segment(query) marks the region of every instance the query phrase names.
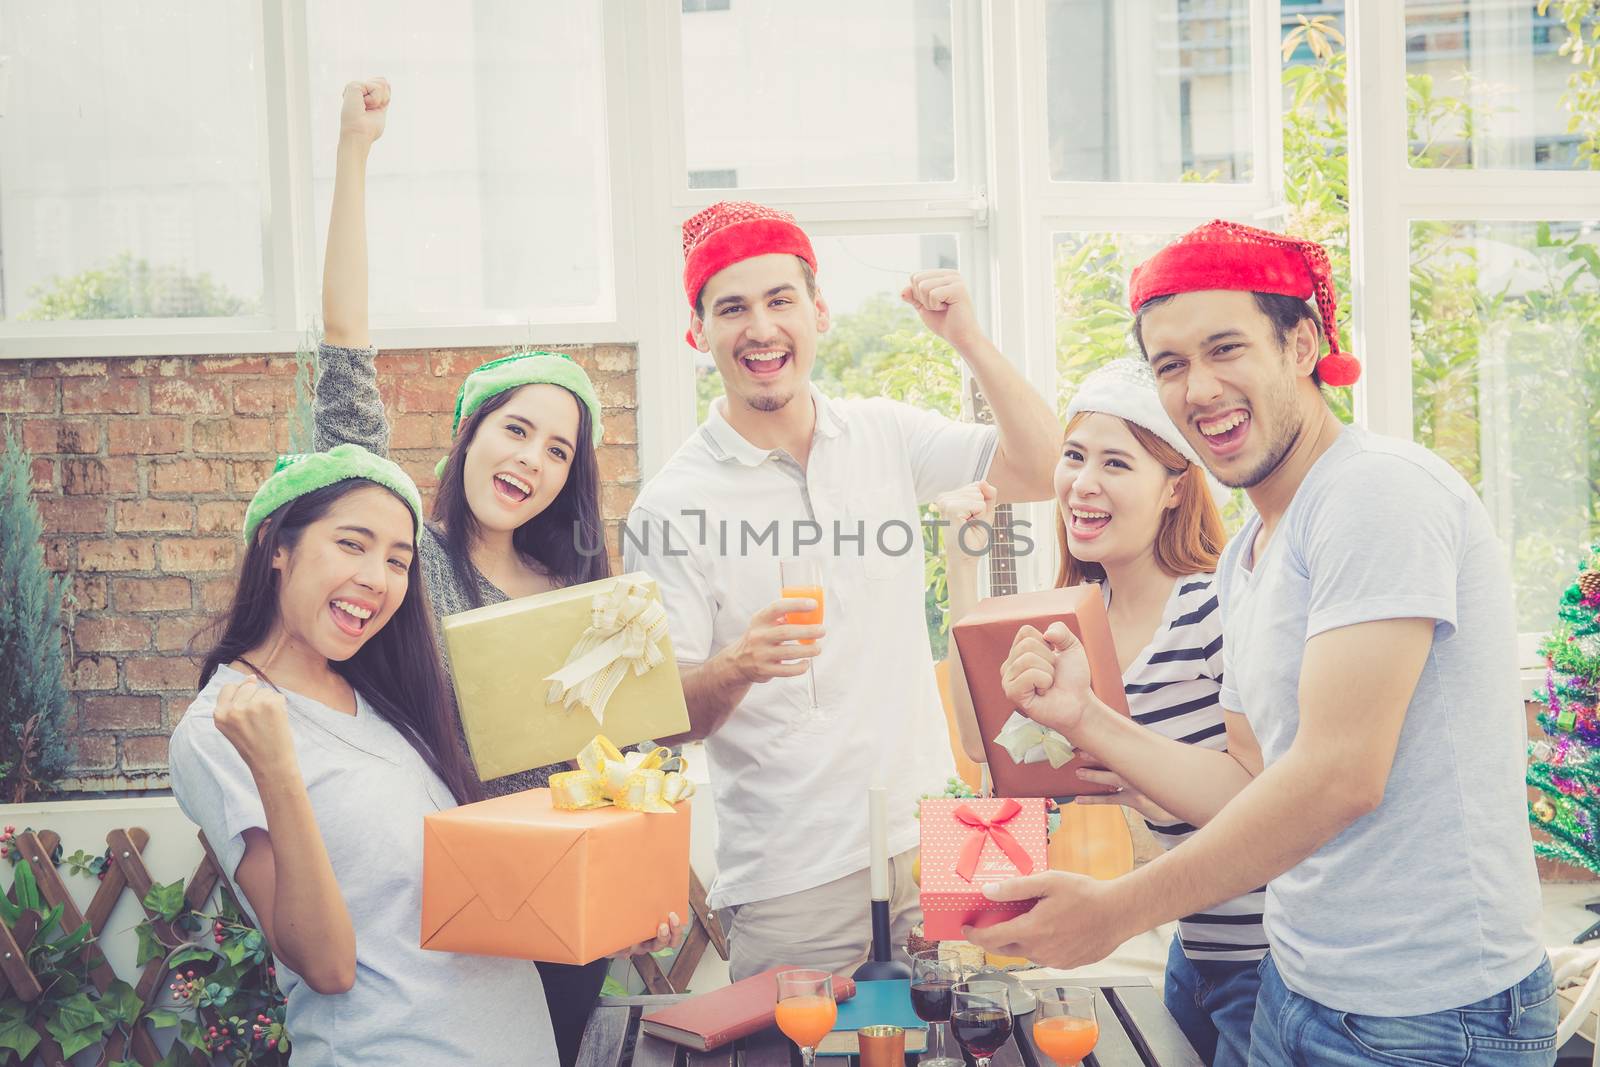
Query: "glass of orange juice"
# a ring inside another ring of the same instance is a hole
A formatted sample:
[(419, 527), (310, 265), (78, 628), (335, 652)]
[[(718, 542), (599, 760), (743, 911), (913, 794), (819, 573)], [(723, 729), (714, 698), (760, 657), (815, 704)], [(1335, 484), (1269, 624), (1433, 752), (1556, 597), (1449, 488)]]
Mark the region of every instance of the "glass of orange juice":
[(816, 1048), (824, 1036), (832, 1030), (837, 1018), (837, 1005), (834, 997), (831, 974), (824, 971), (805, 969), (780, 971), (776, 976), (777, 990), (776, 1021), (781, 1031), (799, 1047), (804, 1067), (812, 1067)]
[[(816, 606), (813, 611), (790, 612), (785, 615), (785, 623), (789, 625), (821, 626), (824, 616), (824, 594), (820, 563), (812, 558), (780, 561), (781, 598), (813, 599)], [(810, 690), (811, 711), (818, 711), (818, 705), (813, 662), (807, 661), (807, 674)], [(812, 640), (800, 640), (799, 644), (814, 644)]]
[(1080, 1063), (1095, 1047), (1100, 1034), (1095, 1009), (1096, 993), (1091, 989), (1071, 985), (1034, 991), (1037, 1005), (1034, 1015), (1033, 1034), (1035, 1046), (1060, 1067), (1071, 1067)]

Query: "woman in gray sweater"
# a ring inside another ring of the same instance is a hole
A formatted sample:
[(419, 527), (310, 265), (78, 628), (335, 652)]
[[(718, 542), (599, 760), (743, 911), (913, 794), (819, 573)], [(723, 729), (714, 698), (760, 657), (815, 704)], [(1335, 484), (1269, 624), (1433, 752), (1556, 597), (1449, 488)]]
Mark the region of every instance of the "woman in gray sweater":
[[(467, 377), (458, 395), (452, 448), (439, 465), (440, 487), (418, 544), (420, 567), (436, 619), (471, 608), (608, 577), (595, 449), (601, 437), (600, 404), (588, 377), (569, 357), (548, 353), (523, 353), (484, 364)], [(324, 274), (324, 330), (315, 395), (315, 448), (321, 451), (349, 441), (386, 456), (390, 433), (376, 381), (375, 350), (369, 343), (365, 179), (368, 153), (383, 130), (390, 93), (387, 81), (377, 79), (345, 88)], [(582, 1031), (605, 978), (607, 959), (583, 967), (538, 963), (563, 1064), (574, 1063)], [(483, 787), (490, 797), (546, 785), (557, 764), (488, 781)], [(455, 728), (466, 751), (458, 717)]]

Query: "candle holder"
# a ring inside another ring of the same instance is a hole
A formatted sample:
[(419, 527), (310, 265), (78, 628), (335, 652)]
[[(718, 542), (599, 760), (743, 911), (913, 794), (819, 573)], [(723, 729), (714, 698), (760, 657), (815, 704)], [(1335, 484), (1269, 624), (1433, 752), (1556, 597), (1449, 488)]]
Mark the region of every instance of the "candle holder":
[(909, 965), (895, 959), (891, 939), (892, 926), (889, 899), (889, 859), (887, 851), (887, 795), (884, 786), (869, 787), (869, 837), (871, 872), (871, 914), (872, 936), (870, 957), (851, 975), (855, 981), (909, 980), (912, 976)]

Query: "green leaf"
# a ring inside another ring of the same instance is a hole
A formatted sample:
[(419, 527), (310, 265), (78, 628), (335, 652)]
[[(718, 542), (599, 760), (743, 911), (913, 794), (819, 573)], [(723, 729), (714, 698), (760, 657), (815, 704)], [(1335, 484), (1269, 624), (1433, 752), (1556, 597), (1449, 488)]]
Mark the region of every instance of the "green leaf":
[(181, 1046), (191, 1049), (202, 1049), (205, 1041), (205, 1031), (199, 1023), (190, 1019), (180, 1019), (179, 1024), (179, 1030), (178, 1041), (174, 1043), (174, 1048)]
[(54, 950), (62, 956), (71, 955), (92, 939), (92, 930), (90, 924), (86, 921), (75, 930), (59, 941), (53, 946)]
[(143, 922), (136, 927), (136, 932), (138, 939), (138, 947), (136, 955), (136, 965), (141, 967), (154, 960), (162, 958), (167, 950), (165, 945), (158, 939), (152, 926), (149, 922)]
[(184, 906), (184, 883), (182, 879), (164, 886), (156, 883), (142, 900), (146, 907), (160, 915), (162, 919), (169, 921), (175, 919)]
[(9, 1049), (15, 1052), (20, 1060), (26, 1061), (41, 1039), (37, 1031), (22, 1018), (7, 1018), (0, 1022), (0, 1048)]
[(169, 966), (176, 969), (186, 963), (210, 961), (215, 958), (215, 954), (211, 949), (200, 946), (196, 946), (189, 948), (183, 949), (173, 954), (169, 961)]
[(189, 1067), (191, 1061), (188, 1055), (188, 1050), (182, 1042), (174, 1042), (168, 1053), (157, 1063), (156, 1067)]
[(143, 1007), (143, 1002), (130, 984), (118, 978), (102, 994), (99, 1001), (99, 1009), (109, 1020), (131, 1027), (137, 1022)]
[(46, 914), (34, 939), (36, 944), (47, 942), (59, 923), (64, 910), (64, 905), (58, 903)]
[(66, 1029), (74, 1031), (95, 1025), (103, 1025), (106, 1020), (92, 1000), (85, 993), (76, 993), (57, 1002), (51, 1018), (59, 1020)]
[(46, 1016), (46, 1029), (62, 1048), (63, 1055), (68, 1058), (100, 1041), (111, 1026), (88, 996), (80, 992), (57, 1002), (54, 1011)]
[(14, 888), (16, 892), (17, 904), (24, 909), (40, 911), (42, 905), (36, 881), (29, 860), (23, 859), (17, 864), (14, 877)]
[(185, 1021), (179, 1014), (167, 1009), (152, 1009), (143, 1016), (148, 1020), (150, 1024), (158, 1029), (163, 1029), (179, 1025)]
[(23, 909), (9, 900), (5, 895), (0, 894), (0, 917), (8, 927), (14, 928), (23, 913)]

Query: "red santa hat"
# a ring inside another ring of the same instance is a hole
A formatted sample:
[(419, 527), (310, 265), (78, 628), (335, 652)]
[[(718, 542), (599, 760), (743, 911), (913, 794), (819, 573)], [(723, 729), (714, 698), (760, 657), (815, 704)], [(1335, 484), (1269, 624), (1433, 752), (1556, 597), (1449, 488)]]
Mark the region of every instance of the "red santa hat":
[[(814, 272), (818, 265), (809, 239), (791, 214), (752, 202), (720, 201), (683, 222), (684, 286), (689, 304), (693, 307), (707, 281), (721, 270), (743, 260), (757, 256), (776, 253), (792, 254), (806, 262)], [(695, 344), (692, 333), (687, 335), (690, 345)]]
[(1272, 293), (1306, 300), (1315, 299), (1329, 345), (1329, 353), (1319, 360), (1316, 369), (1321, 383), (1332, 386), (1352, 385), (1360, 376), (1361, 366), (1351, 354), (1340, 350), (1336, 317), (1337, 307), (1327, 252), (1320, 244), (1224, 220), (1214, 220), (1179, 238), (1133, 271), (1130, 282), (1130, 305), (1135, 314), (1147, 301), (1160, 296), (1208, 290), (1227, 290)]

